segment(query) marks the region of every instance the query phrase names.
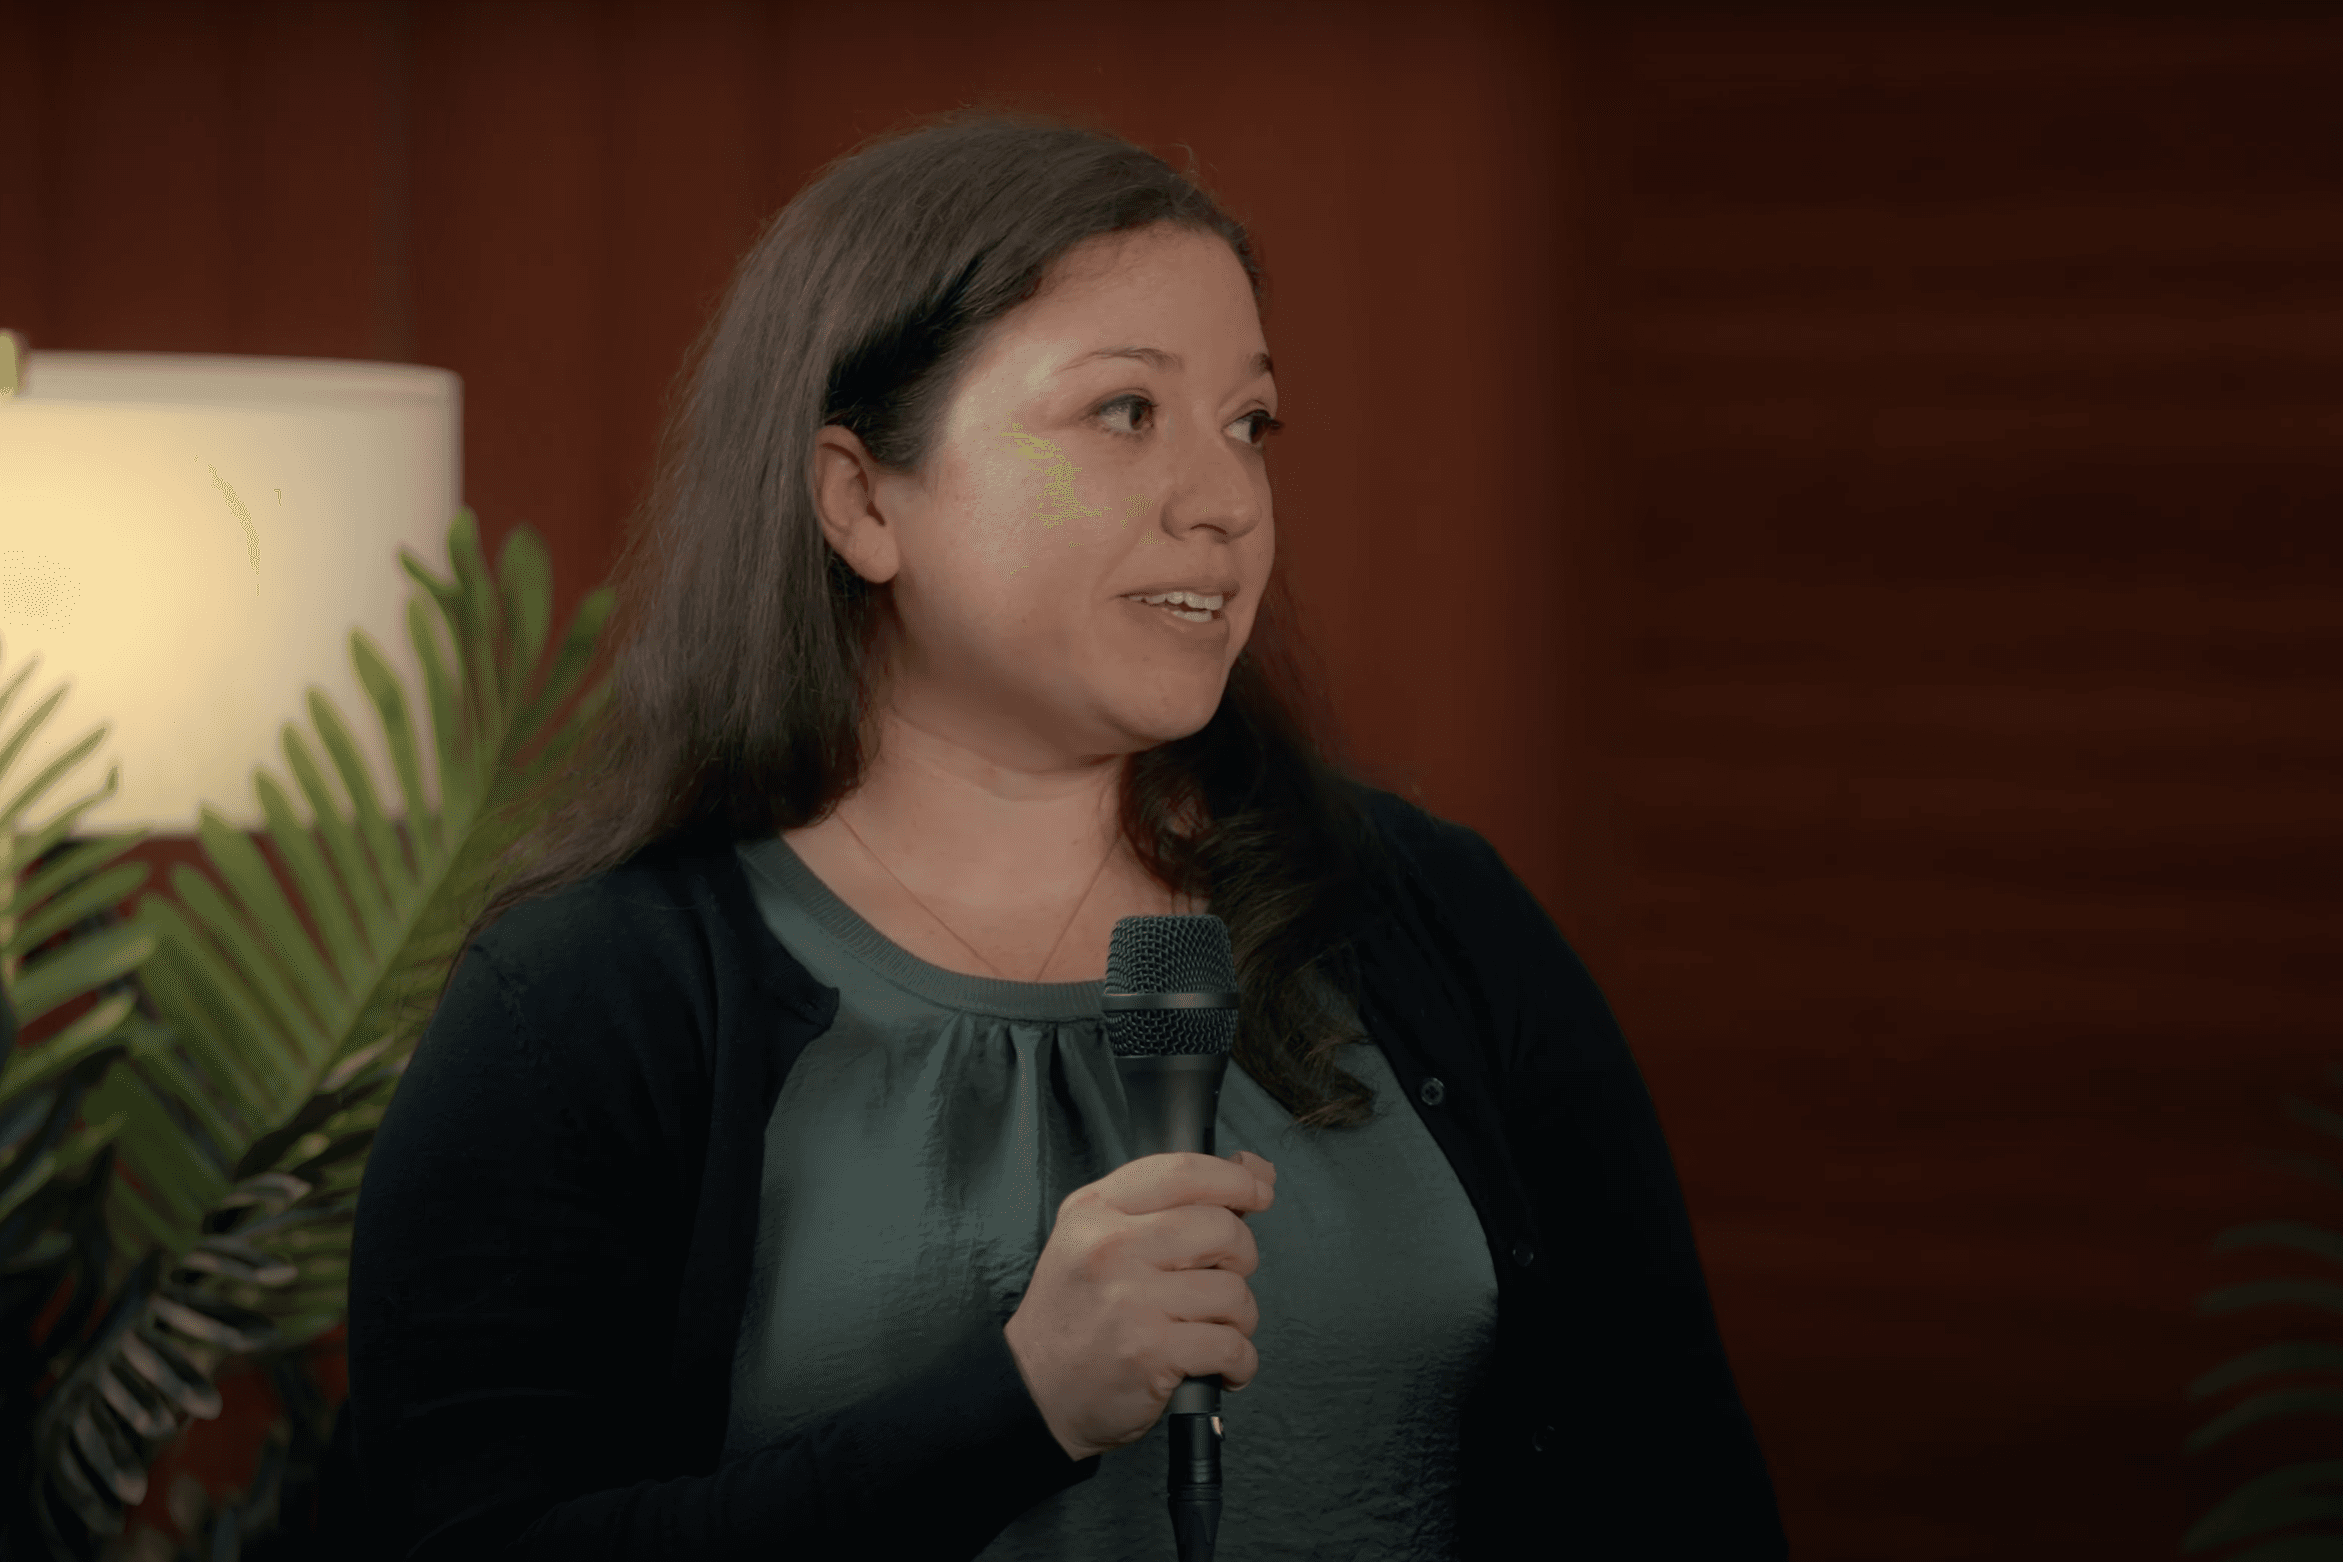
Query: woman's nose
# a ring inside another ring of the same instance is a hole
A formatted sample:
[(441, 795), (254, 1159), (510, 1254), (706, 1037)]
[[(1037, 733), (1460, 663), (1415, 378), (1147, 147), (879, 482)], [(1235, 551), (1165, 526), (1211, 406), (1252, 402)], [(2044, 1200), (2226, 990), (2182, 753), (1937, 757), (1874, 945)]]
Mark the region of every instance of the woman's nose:
[(1182, 534), (1201, 526), (1213, 527), (1234, 539), (1256, 529), (1267, 514), (1267, 486), (1259, 474), (1259, 456), (1248, 452), (1223, 430), (1191, 436), (1177, 452), (1177, 472), (1165, 505), (1165, 526)]

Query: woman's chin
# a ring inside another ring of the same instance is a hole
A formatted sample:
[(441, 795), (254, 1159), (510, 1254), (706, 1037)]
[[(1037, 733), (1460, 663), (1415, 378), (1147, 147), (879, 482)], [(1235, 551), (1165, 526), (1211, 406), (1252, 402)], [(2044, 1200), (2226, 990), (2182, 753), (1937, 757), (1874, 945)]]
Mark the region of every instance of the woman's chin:
[(1224, 680), (1207, 691), (1200, 690), (1190, 697), (1162, 702), (1126, 711), (1120, 724), (1146, 749), (1188, 737), (1203, 729), (1212, 719), (1220, 704)]

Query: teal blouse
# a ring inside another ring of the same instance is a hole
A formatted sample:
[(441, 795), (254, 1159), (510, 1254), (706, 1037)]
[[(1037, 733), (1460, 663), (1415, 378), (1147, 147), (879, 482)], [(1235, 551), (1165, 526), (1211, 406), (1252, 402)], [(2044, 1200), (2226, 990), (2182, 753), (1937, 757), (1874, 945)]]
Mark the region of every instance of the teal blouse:
[[(975, 1319), (1007, 1320), (1017, 1307), (1064, 1196), (1124, 1163), (1122, 1086), (1100, 1022), (1101, 981), (1031, 984), (968, 976), (925, 963), (877, 932), (775, 836), (738, 847), (760, 912), (782, 945), (841, 998), (835, 1022), (791, 1067), (767, 1125), (753, 1271), (734, 1356), (725, 1461), (803, 1429), (916, 1375)], [(1489, 1367), (1498, 1293), (1484, 1233), (1463, 1188), (1371, 1041), (1341, 1048), (1339, 1064), (1375, 1089), (1379, 1110), (1360, 1128), (1304, 1131), (1241, 1067), (1231, 1064), (1218, 1106), (1217, 1152), (1257, 1152), (1279, 1168), (1275, 1206), (1247, 1217), (1258, 1243), (1259, 1377), (1224, 1400), (1222, 1561), (1454, 1558), (1461, 1403)], [(1027, 1509), (981, 1553), (982, 1562), (1168, 1557), (1165, 1429), (1161, 1421), (1138, 1443), (1103, 1455), (1097, 1474)]]

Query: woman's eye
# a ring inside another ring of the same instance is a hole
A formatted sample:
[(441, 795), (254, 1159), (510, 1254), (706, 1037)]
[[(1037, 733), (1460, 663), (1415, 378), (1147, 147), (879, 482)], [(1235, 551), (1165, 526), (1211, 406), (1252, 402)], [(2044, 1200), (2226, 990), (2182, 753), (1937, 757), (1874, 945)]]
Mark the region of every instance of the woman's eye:
[(1142, 416), (1153, 411), (1155, 405), (1142, 396), (1128, 395), (1109, 402), (1099, 409), (1099, 416), (1108, 417), (1116, 413), (1118, 409), (1128, 409), (1132, 426), (1125, 428), (1110, 428), (1111, 432), (1126, 435), (1137, 435)]
[(1267, 435), (1280, 429), (1285, 425), (1265, 410), (1258, 410), (1236, 421), (1251, 424), (1252, 432), (1248, 442), (1258, 446), (1264, 443)]
[[(1135, 437), (1143, 431), (1143, 420), (1151, 417), (1156, 405), (1147, 398), (1134, 394), (1117, 398), (1098, 409), (1097, 416), (1110, 419), (1120, 413), (1127, 413), (1130, 423), (1128, 427), (1110, 428), (1110, 432), (1127, 437)], [(1265, 410), (1257, 410), (1236, 420), (1229, 426), (1248, 425), (1247, 442), (1257, 447), (1263, 444), (1267, 435), (1283, 427), (1283, 423)]]

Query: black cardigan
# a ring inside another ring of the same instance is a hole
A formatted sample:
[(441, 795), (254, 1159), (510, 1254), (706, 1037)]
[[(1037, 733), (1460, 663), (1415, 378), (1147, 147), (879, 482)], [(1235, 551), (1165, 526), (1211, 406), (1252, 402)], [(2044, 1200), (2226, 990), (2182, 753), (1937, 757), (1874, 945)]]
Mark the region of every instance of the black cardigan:
[[(814, 981), (765, 927), (728, 836), (681, 833), (606, 874), (513, 909), (467, 951), (415, 1052), (369, 1154), (353, 1237), (347, 1411), (373, 1554), (401, 1558), (972, 1558), (1012, 1517), (1097, 1467), (1065, 1458), (1024, 1387), (996, 1322), (975, 1330), (944, 1372), (719, 1469), (736, 1335), (753, 1253), (763, 1136), (787, 1068), (835, 1016), (837, 992)], [(1368, 810), (1402, 868), (1400, 884), (1361, 909), (1362, 1019), (1479, 1212), (1500, 1285), (1496, 1368), (1466, 1414), (1460, 1518), (1471, 1557), (1753, 1559), (1787, 1556), (1769, 1477), (1721, 1345), (1670, 1156), (1640, 1075), (1598, 990), (1538, 904), (1479, 834), (1372, 790)]]

